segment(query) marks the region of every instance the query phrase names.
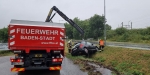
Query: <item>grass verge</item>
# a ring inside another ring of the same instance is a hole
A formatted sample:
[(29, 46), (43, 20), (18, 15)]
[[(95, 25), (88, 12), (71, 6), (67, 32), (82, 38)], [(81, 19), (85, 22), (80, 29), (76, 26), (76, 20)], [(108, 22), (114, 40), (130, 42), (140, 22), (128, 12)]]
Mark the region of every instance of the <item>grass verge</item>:
[(139, 50), (126, 48), (114, 47), (105, 47), (103, 52), (98, 52), (90, 58), (86, 58), (81, 56), (74, 57), (67, 53), (66, 52), (66, 56), (74, 61), (79, 60), (77, 59), (88, 60), (95, 61), (100, 63), (104, 65), (102, 66), (108, 66), (112, 67), (116, 70), (120, 72), (121, 75), (123, 74), (124, 75), (150, 75), (150, 64), (149, 66), (150, 60), (150, 51), (144, 50)]
[(12, 51), (8, 50), (1, 50), (0, 53), (0, 57), (3, 56), (13, 55)]

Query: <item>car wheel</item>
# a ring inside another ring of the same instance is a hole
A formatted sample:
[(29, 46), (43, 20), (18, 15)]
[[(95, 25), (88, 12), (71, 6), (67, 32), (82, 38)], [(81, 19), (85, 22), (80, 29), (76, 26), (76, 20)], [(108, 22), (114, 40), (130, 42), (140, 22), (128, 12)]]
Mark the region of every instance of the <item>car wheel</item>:
[(71, 53), (72, 56), (78, 56), (78, 52), (80, 51), (77, 50), (73, 50)]
[(85, 56), (88, 57), (90, 56), (89, 52), (87, 48), (85, 48)]
[(88, 54), (88, 49), (86, 48), (84, 48), (86, 54)]
[(97, 46), (98, 51), (97, 49), (97, 51), (101, 52), (102, 51), (101, 47), (98, 48)]
[(96, 51), (100, 50), (98, 49), (100, 48), (96, 47)]

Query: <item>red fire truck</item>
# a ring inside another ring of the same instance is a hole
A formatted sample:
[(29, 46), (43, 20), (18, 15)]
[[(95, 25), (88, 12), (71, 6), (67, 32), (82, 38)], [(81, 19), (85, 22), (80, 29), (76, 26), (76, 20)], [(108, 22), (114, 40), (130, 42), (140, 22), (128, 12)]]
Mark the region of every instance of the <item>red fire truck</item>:
[(36, 70), (48, 69), (51, 70), (60, 70), (64, 55), (65, 43), (64, 38), (65, 40), (65, 28), (64, 24), (58, 23), (52, 23), (52, 19), (56, 13), (51, 17), (52, 11), (54, 10), (64, 19), (71, 25), (77, 29), (81, 34), (84, 34), (84, 32), (82, 28), (81, 28), (64, 14), (55, 6), (53, 6), (50, 11), (45, 21), (45, 22), (36, 21), (18, 20), (11, 20), (11, 21), (8, 27), (9, 39), (8, 45), (10, 50), (11, 50), (14, 52), (15, 56), (10, 58), (11, 65), (15, 65), (14, 66), (11, 70), (13, 72), (17, 71)]

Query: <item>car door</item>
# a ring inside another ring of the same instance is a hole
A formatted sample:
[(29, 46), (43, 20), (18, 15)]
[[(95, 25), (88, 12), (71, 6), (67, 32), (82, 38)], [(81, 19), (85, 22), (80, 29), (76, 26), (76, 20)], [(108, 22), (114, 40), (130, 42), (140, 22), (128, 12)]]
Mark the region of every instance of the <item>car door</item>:
[(90, 49), (95, 49), (94, 45), (92, 43), (88, 42), (86, 44), (88, 48), (88, 49), (92, 50)]

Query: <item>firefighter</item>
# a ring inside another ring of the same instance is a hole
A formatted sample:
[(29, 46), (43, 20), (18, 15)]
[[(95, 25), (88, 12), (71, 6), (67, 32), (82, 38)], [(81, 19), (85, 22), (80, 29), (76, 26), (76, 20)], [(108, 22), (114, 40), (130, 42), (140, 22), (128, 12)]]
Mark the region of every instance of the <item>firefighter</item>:
[(72, 40), (69, 40), (67, 45), (68, 49), (68, 52), (71, 53), (72, 44)]
[(101, 50), (101, 52), (104, 47), (104, 40), (100, 39), (99, 42), (99, 50)]

